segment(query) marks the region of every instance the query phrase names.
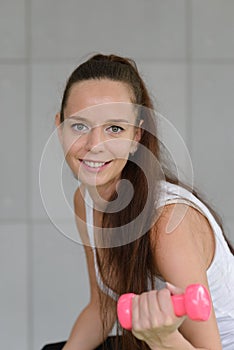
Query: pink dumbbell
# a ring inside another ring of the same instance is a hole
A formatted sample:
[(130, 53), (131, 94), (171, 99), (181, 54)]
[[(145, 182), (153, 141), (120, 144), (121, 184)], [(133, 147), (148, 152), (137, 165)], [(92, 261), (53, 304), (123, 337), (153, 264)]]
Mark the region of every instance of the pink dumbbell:
[[(209, 318), (211, 310), (211, 303), (209, 294), (206, 288), (199, 284), (192, 284), (186, 288), (185, 294), (173, 295), (171, 297), (174, 309), (175, 315), (179, 317), (186, 315), (192, 320), (201, 321), (205, 321)], [(132, 298), (136, 295), (132, 293), (127, 294), (123, 294), (119, 299), (117, 305), (117, 312), (119, 321), (122, 327), (130, 331), (132, 327)]]

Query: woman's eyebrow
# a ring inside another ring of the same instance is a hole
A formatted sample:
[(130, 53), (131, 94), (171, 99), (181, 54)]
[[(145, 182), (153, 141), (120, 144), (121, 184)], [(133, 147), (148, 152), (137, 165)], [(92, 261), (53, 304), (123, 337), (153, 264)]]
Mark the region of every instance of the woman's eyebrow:
[(74, 115), (70, 115), (72, 116), (67, 117), (67, 119), (74, 119), (76, 120), (87, 121), (85, 122), (89, 121), (85, 118), (80, 116)]
[(105, 122), (111, 123), (109, 122), (114, 123), (122, 123), (120, 122), (125, 123), (126, 123), (130, 124), (129, 120), (123, 119), (110, 119)]
[[(109, 120), (105, 120), (103, 124), (110, 123), (122, 123), (120, 122), (130, 124), (132, 124), (128, 121), (130, 120), (124, 119), (107, 119)], [(72, 116), (67, 117), (67, 119), (73, 119), (86, 122), (90, 122), (90, 119), (85, 118), (80, 116), (74, 115), (70, 115)]]

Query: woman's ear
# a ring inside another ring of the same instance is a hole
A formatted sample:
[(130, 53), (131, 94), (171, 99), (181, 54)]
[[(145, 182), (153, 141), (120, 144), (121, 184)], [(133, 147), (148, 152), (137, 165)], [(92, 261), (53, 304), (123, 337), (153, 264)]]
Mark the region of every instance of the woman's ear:
[(55, 117), (55, 123), (57, 130), (58, 136), (61, 144), (63, 143), (62, 130), (62, 125), (60, 117), (60, 113), (57, 113)]
[(140, 120), (140, 122), (138, 126), (136, 127), (135, 131), (135, 135), (133, 140), (132, 143), (130, 151), (130, 155), (131, 153), (132, 157), (137, 150), (138, 148), (138, 143), (140, 142), (142, 135), (142, 130), (141, 125), (143, 124), (143, 120)]
[(141, 127), (144, 121), (142, 120), (140, 120), (139, 124), (136, 128), (136, 132), (135, 134), (134, 141), (139, 142), (141, 138), (143, 131)]

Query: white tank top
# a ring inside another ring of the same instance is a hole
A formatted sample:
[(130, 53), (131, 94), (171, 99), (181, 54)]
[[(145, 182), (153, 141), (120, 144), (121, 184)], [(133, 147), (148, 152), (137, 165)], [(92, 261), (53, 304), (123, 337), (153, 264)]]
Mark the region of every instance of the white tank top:
[[(157, 206), (160, 207), (166, 204), (177, 203), (184, 203), (196, 208), (198, 210), (207, 218), (214, 232), (216, 245), (214, 258), (207, 272), (208, 281), (212, 300), (218, 325), (223, 348), (225, 350), (234, 350), (234, 258), (230, 251), (222, 233), (222, 230), (209, 210), (201, 201), (190, 192), (183, 188), (173, 184), (163, 181), (162, 182), (162, 192)], [(115, 300), (117, 300), (119, 296), (103, 283), (98, 270), (95, 247), (93, 229), (93, 202), (87, 190), (85, 196), (86, 217), (87, 227), (91, 247), (93, 248), (95, 269), (97, 281), (100, 288), (103, 292), (107, 294)], [(155, 284), (159, 290), (165, 286), (165, 282), (155, 277)]]

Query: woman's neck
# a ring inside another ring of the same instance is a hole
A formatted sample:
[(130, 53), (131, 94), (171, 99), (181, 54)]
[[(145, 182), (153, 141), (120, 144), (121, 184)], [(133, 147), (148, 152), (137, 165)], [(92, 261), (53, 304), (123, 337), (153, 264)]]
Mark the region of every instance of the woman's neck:
[(87, 189), (91, 198), (92, 198), (94, 210), (95, 209), (99, 211), (104, 211), (112, 194), (116, 191), (118, 185), (118, 181), (115, 180), (107, 184), (104, 185), (106, 186), (101, 186), (95, 187), (97, 186), (86, 186)]

